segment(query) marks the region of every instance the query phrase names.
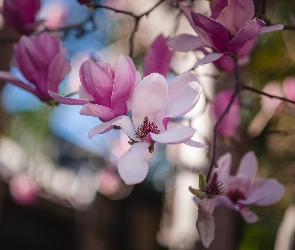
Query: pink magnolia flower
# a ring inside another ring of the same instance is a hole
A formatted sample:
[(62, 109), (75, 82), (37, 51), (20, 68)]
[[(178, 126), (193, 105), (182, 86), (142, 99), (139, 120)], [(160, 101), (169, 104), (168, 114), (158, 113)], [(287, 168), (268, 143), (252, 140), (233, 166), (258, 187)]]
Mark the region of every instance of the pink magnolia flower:
[(126, 184), (130, 185), (142, 182), (145, 178), (148, 172), (149, 167), (146, 159), (144, 155), (148, 149), (151, 154), (154, 149), (154, 143), (157, 142), (167, 144), (174, 144), (183, 143), (195, 147), (205, 147), (201, 143), (191, 140), (196, 130), (190, 127), (178, 124), (173, 125), (169, 127), (167, 125), (169, 118), (178, 117), (184, 115), (192, 109), (198, 101), (200, 96), (200, 84), (197, 78), (191, 73), (184, 73), (176, 77), (167, 84), (165, 77), (155, 72), (144, 78), (135, 89), (132, 99), (131, 107), (132, 113), (132, 119), (127, 116), (121, 116), (100, 125), (92, 129), (89, 134), (90, 137), (108, 131), (111, 126), (120, 126), (129, 137), (131, 146), (129, 150), (119, 159), (118, 166), (118, 172)]
[(40, 22), (36, 21), (36, 15), (38, 12), (40, 8), (41, 4), (40, 5), (40, 0), (4, 0), (2, 13), (6, 23), (13, 28), (19, 32), (23, 34), (28, 35), (32, 33), (40, 23)]
[(149, 48), (146, 53), (144, 60), (143, 66), (144, 76), (146, 76), (152, 73), (158, 73), (164, 76), (168, 74), (170, 67), (171, 60), (173, 55), (173, 51), (168, 48), (167, 41), (169, 39), (165, 38), (161, 33), (154, 41)]
[(214, 207), (221, 205), (231, 209), (239, 211), (247, 223), (252, 223), (258, 221), (258, 216), (247, 208), (252, 204), (260, 206), (265, 206), (270, 205), (278, 201), (284, 195), (284, 186), (275, 179), (268, 178), (254, 181), (254, 177), (257, 171), (257, 160), (254, 153), (250, 151), (244, 155), (241, 161), (236, 174), (233, 176), (229, 175), (231, 164), (231, 154), (228, 153), (220, 157), (218, 161), (218, 168), (214, 172), (212, 177), (204, 186), (200, 191), (204, 193), (204, 198), (193, 197), (199, 208), (199, 217), (197, 223), (199, 233), (204, 246), (208, 247), (214, 238), (214, 230), (215, 228), (214, 221), (211, 216), (213, 215)]
[[(239, 58), (244, 58), (250, 53), (255, 44), (258, 35), (265, 32), (283, 29), (283, 25), (277, 25), (265, 27), (265, 25), (263, 21), (257, 18), (253, 18), (254, 14), (254, 5), (252, 0), (238, 1), (240, 0), (219, 0), (210, 4), (212, 15), (208, 17), (199, 13), (194, 12), (193, 8), (187, 7), (181, 7), (183, 12), (198, 35), (198, 37), (187, 34), (180, 35), (173, 38), (168, 41), (168, 45), (179, 51), (201, 50), (207, 55), (195, 64), (195, 67), (207, 63), (221, 59), (219, 62), (219, 66), (228, 70), (233, 70), (233, 64), (231, 61), (231, 65), (227, 65), (231, 55), (237, 56)], [(208, 53), (204, 48), (210, 48), (214, 53)], [(228, 57), (223, 62), (222, 58), (226, 56)]]
[(130, 109), (129, 104), (136, 82), (136, 70), (133, 62), (131, 58), (125, 55), (121, 55), (118, 62), (117, 68), (112, 68), (109, 64), (95, 61), (90, 59), (83, 62), (80, 68), (80, 78), (81, 84), (79, 92), (79, 99), (74, 99), (60, 96), (53, 92), (49, 92), (52, 97), (58, 102), (70, 105), (84, 105), (80, 111), (80, 114), (85, 115), (98, 117), (102, 121), (109, 121), (121, 115), (126, 115)]
[(13, 64), (22, 74), (27, 81), (26, 83), (20, 80), (8, 72), (0, 71), (0, 78), (3, 80), (13, 84), (30, 92), (37, 96), (40, 100), (46, 102), (52, 100), (51, 96), (48, 94), (48, 90), (55, 92), (58, 92), (58, 85), (70, 70), (70, 65), (66, 58), (67, 49), (62, 47), (60, 37), (44, 32), (33, 38), (23, 36), (18, 43), (14, 45), (14, 49)]
[[(283, 82), (283, 91), (286, 98), (290, 100), (295, 101), (295, 77), (293, 76), (288, 76), (290, 77), (286, 77)], [(294, 105), (293, 104), (289, 104), (293, 107), (294, 109)]]
[[(237, 127), (239, 124), (240, 119), (239, 118), (239, 108), (240, 110), (238, 98), (236, 97), (229, 110), (220, 123), (217, 130), (220, 134), (224, 136), (229, 137), (233, 136)], [(217, 121), (223, 113), (227, 107), (232, 97), (233, 92), (231, 91), (221, 91), (215, 97), (211, 107), (210, 112), (211, 117), (214, 122), (218, 122)]]

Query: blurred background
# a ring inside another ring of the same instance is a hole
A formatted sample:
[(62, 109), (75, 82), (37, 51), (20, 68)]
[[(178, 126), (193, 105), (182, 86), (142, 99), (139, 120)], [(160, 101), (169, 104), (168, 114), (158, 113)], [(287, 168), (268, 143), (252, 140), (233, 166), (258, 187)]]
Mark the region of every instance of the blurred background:
[[(147, 179), (142, 183), (135, 186), (126, 186), (119, 176), (116, 167), (118, 159), (129, 147), (125, 135), (119, 131), (114, 131), (88, 139), (88, 131), (100, 123), (98, 118), (79, 115), (80, 106), (69, 106), (61, 104), (54, 108), (48, 106), (29, 93), (12, 85), (1, 82), (0, 125), (0, 249), (7, 250), (95, 250), (133, 250), (181, 249), (185, 250), (204, 249), (199, 239), (196, 227), (197, 207), (192, 200), (193, 196), (188, 190), (189, 186), (198, 187), (198, 172), (207, 172), (210, 163), (213, 125), (209, 116), (209, 108), (217, 91), (233, 89), (234, 75), (220, 72), (212, 65), (205, 65), (193, 71), (199, 77), (203, 90), (202, 97), (195, 109), (178, 121), (198, 129), (194, 139), (210, 146), (206, 149), (193, 149), (184, 145), (158, 146), (150, 162), (150, 169)], [(259, 178), (276, 178), (285, 185), (285, 194), (279, 202), (269, 207), (250, 207), (261, 219), (255, 224), (246, 224), (237, 212), (218, 207), (214, 213), (216, 225), (215, 239), (209, 249), (241, 250), (276, 249), (295, 249), (294, 235), (295, 231), (294, 185), (295, 177), (295, 139), (294, 106), (262, 98), (257, 94), (244, 91), (240, 97), (240, 125), (232, 138), (218, 136), (217, 152), (218, 156), (230, 151), (233, 156), (233, 169), (237, 167), (242, 156), (251, 149), (256, 153), (259, 163)], [(120, 54), (129, 54), (129, 37), (134, 26), (133, 19), (128, 16), (101, 9), (93, 11), (74, 0), (45, 0), (42, 4), (38, 17), (46, 27), (58, 33), (62, 38), (64, 47), (68, 48), (68, 57), (73, 69), (60, 86), (60, 94), (65, 95), (78, 91), (80, 82), (78, 72), (81, 63), (90, 57), (116, 65)], [(294, 53), (295, 31), (279, 31), (261, 35), (248, 63), (240, 68), (241, 77), (246, 84), (276, 95), (283, 93), (283, 84), (286, 78), (295, 76)], [(141, 19), (136, 37), (133, 58), (138, 70), (142, 72), (142, 63), (146, 50), (159, 34), (169, 37), (182, 33), (194, 33), (187, 20), (180, 13), (174, 2), (167, 0), (147, 16)], [(11, 64), (13, 43), (17, 42), (21, 35), (6, 25), (2, 17), (0, 35), (0, 69), (20, 74)], [(292, 0), (267, 1), (266, 15), (271, 22), (294, 26), (295, 4)], [(194, 52), (185, 53), (175, 52), (167, 79), (171, 79), (176, 75), (190, 70), (200, 55)], [(153, 7), (158, 1), (107, 0), (98, 3), (139, 14)], [(191, 1), (195, 10), (209, 15), (208, 2), (204, 0)], [(255, 0), (256, 12), (260, 13), (262, 1)]]

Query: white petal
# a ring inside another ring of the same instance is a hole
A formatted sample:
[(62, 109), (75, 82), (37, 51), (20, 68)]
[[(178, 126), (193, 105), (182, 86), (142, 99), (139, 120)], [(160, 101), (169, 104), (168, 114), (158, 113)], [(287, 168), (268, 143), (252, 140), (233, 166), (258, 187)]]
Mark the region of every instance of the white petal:
[(132, 113), (132, 117), (135, 128), (136, 128), (143, 123), (145, 117), (149, 117), (149, 121), (154, 122), (155, 116), (162, 111), (164, 111), (165, 106), (168, 93), (168, 85), (165, 79), (161, 74), (153, 73), (143, 79), (135, 89), (132, 100), (132, 106), (131, 104)]
[(120, 119), (122, 117), (117, 117), (107, 122), (105, 122), (91, 129), (88, 134), (89, 138), (91, 138), (96, 135), (99, 134), (105, 133), (106, 132), (110, 130), (116, 121)]
[(201, 87), (199, 82), (195, 81), (187, 84), (178, 92), (178, 94), (173, 97), (166, 106), (165, 111), (165, 113), (166, 117), (170, 117), (170, 118), (182, 116), (190, 111), (194, 108), (200, 97), (201, 91)]
[(118, 171), (120, 175), (123, 180), (127, 185), (131, 185), (136, 184), (142, 182), (145, 178), (148, 172), (149, 167), (147, 162), (144, 156), (145, 151), (149, 148), (149, 143), (145, 142), (138, 142), (131, 146), (131, 147), (120, 159), (118, 163)]
[(176, 124), (178, 125), (173, 125), (167, 129), (167, 130), (162, 133), (158, 134), (150, 133), (153, 140), (164, 144), (176, 144), (185, 142), (191, 139), (194, 134), (197, 131), (193, 128), (182, 125), (180, 125)]

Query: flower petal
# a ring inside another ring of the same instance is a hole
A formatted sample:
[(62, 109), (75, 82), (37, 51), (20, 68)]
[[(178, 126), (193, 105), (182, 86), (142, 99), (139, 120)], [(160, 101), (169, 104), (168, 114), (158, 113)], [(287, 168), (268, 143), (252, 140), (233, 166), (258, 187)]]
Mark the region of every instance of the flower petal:
[(131, 96), (135, 86), (136, 71), (135, 66), (131, 58), (125, 55), (121, 55), (119, 59), (115, 74), (113, 90), (111, 98), (111, 108), (113, 111), (114, 115), (118, 116), (119, 115), (126, 115), (128, 111), (126, 103), (130, 96)]
[(203, 244), (207, 249), (213, 240), (215, 232), (215, 225), (214, 218), (212, 215), (214, 207), (214, 199), (210, 199), (204, 198), (199, 204), (198, 206), (199, 208), (198, 212), (197, 227), (201, 240)]
[(111, 100), (110, 98), (112, 94), (113, 88), (113, 80), (105, 70), (97, 63), (94, 60), (90, 59), (82, 63), (79, 71), (80, 77), (81, 82), (84, 89), (87, 93), (93, 96), (95, 102), (104, 106), (111, 108)]
[(153, 42), (147, 51), (144, 60), (143, 66), (144, 76), (146, 76), (152, 73), (158, 73), (164, 76), (166, 76), (168, 73), (170, 69), (170, 65), (172, 57), (174, 52), (170, 50), (167, 44), (167, 38), (165, 38), (161, 33)]
[(193, 140), (189, 140), (183, 143), (185, 144), (192, 147), (199, 148), (204, 148), (209, 147), (199, 142)]
[(120, 119), (121, 119), (121, 117), (118, 117), (114, 118), (114, 119), (107, 122), (105, 122), (91, 129), (88, 134), (88, 137), (91, 138), (94, 136), (98, 134), (101, 134), (107, 132), (115, 125), (114, 123)]
[(187, 126), (176, 124), (177, 125), (173, 125), (167, 129), (167, 130), (162, 133), (158, 134), (150, 133), (152, 139), (157, 142), (165, 144), (176, 144), (185, 142), (191, 139), (196, 131), (195, 129)]
[(245, 207), (241, 209), (240, 212), (242, 216), (247, 223), (253, 223), (257, 221), (258, 220), (258, 216), (253, 212), (251, 211), (246, 207)]
[(230, 153), (226, 153), (219, 158), (217, 162), (218, 164), (218, 168), (215, 170), (218, 174), (218, 180), (222, 182), (223, 184), (230, 176), (230, 170), (232, 162), (232, 155)]
[(273, 25), (262, 27), (259, 34), (267, 33), (270, 32), (275, 31), (282, 30), (284, 29), (284, 25), (280, 24), (275, 24), (277, 25)]
[(236, 34), (244, 24), (252, 19), (254, 15), (254, 5), (252, 0), (229, 0), (228, 2), (228, 6), (223, 9), (216, 20), (222, 24), (229, 30), (232, 35)]
[[(154, 73), (147, 76), (143, 78), (143, 79), (136, 88), (133, 95), (131, 108), (132, 110), (132, 117), (135, 129), (136, 128), (143, 123), (145, 117), (148, 117), (149, 121), (154, 122), (156, 117), (159, 113), (163, 112), (165, 106), (168, 93), (168, 86), (164, 77), (158, 73)], [(161, 121), (163, 118), (161, 116)]]
[(260, 180), (253, 183), (251, 187), (250, 193), (246, 200), (241, 200), (241, 202), (240, 203), (248, 205), (249, 204), (253, 204), (257, 205), (266, 206), (274, 203), (281, 199), (284, 193), (284, 186), (276, 180), (274, 179), (263, 179), (265, 180)]
[(97, 104), (87, 103), (82, 108), (79, 113), (82, 115), (98, 117), (100, 120), (104, 122), (109, 121), (115, 118), (115, 116), (110, 108), (100, 105)]
[(147, 175), (149, 167), (144, 155), (149, 146), (149, 143), (145, 142), (138, 142), (131, 146), (129, 150), (119, 159), (118, 166), (118, 171), (120, 175), (124, 182), (128, 185), (133, 185), (139, 183), (143, 181)]
[(252, 180), (256, 173), (257, 172), (258, 164), (255, 154), (251, 151), (247, 153), (246, 153), (241, 160), (236, 175), (236, 177), (240, 177), (244, 178), (249, 181)]
[(221, 53), (211, 53), (207, 55), (203, 58), (198, 61), (194, 66), (196, 68), (201, 65), (216, 61), (217, 60), (223, 56), (225, 54)]
[(211, 40), (214, 48), (218, 51), (223, 52), (227, 50), (227, 45), (229, 41), (229, 37), (228, 30), (220, 23), (211, 18), (206, 16), (199, 13), (192, 12), (192, 19), (194, 23), (199, 29), (197, 33), (198, 33), (202, 40), (206, 43), (208, 43), (202, 38), (202, 34), (206, 33), (206, 36), (210, 37)]
[(32, 93), (35, 93), (34, 89), (28, 85), (24, 83), (17, 78), (12, 75), (9, 73), (5, 71), (0, 71), (0, 79), (8, 83), (10, 83), (19, 87), (28, 91)]
[(205, 47), (207, 46), (200, 37), (188, 34), (181, 34), (179, 35), (174, 37), (168, 40), (167, 45), (173, 48), (174, 50), (182, 52), (186, 52), (198, 49), (199, 48)]
[(229, 42), (228, 47), (228, 51), (232, 52), (237, 53), (239, 49), (243, 46), (244, 43), (256, 37), (259, 33), (262, 27), (264, 27), (264, 23), (262, 20), (255, 18), (245, 24), (237, 33), (231, 41)]
[(190, 111), (194, 108), (196, 104), (199, 100), (201, 92), (201, 86), (199, 82), (198, 81), (194, 81), (185, 85), (167, 104), (165, 110), (165, 116), (170, 118), (182, 116)]
[(60, 103), (66, 104), (69, 105), (83, 105), (89, 102), (89, 100), (87, 100), (75, 99), (61, 96), (51, 91), (48, 91), (49, 95), (56, 101)]

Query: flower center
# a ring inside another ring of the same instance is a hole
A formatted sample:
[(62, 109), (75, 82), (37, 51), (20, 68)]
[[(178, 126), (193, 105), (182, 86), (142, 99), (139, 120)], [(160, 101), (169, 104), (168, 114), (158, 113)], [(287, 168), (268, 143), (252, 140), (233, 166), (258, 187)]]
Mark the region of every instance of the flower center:
[(234, 204), (236, 204), (239, 199), (243, 199), (242, 200), (246, 198), (244, 194), (241, 190), (237, 189), (230, 189), (230, 191), (229, 189), (227, 193), (226, 191), (226, 195), (231, 199)]
[(203, 186), (202, 190), (206, 195), (209, 198), (213, 198), (218, 195), (224, 194), (225, 190), (224, 186), (223, 185), (219, 180), (218, 182), (218, 175), (216, 171), (213, 175), (213, 177)]
[(139, 126), (135, 132), (136, 138), (137, 138), (143, 141), (146, 140), (147, 137), (150, 132), (155, 134), (159, 134), (160, 132), (157, 125), (153, 122), (150, 122), (148, 119), (148, 117), (145, 117), (142, 125)]

